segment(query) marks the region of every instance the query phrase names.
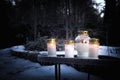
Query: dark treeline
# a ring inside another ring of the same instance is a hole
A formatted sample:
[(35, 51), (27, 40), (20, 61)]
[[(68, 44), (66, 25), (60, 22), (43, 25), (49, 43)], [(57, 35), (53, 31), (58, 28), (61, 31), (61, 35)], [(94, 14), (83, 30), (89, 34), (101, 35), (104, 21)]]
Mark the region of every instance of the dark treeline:
[[(26, 40), (36, 40), (40, 35), (41, 37), (45, 36), (49, 37), (73, 39), (76, 37), (77, 33), (78, 30), (85, 29), (89, 31), (90, 38), (91, 37), (98, 37), (100, 40), (102, 45), (118, 45), (120, 44), (119, 42), (120, 40), (118, 39), (117, 38), (118, 41), (115, 41), (117, 39), (114, 37), (113, 37), (116, 33), (118, 37), (118, 33), (115, 32), (114, 34), (109, 30), (113, 30), (116, 31), (118, 26), (115, 25), (119, 25), (119, 21), (117, 20), (119, 16), (118, 13), (119, 15), (120, 2), (114, 0), (113, 2), (108, 0), (104, 1), (106, 2), (105, 13), (105, 17), (103, 18), (100, 17), (101, 12), (100, 14), (96, 9), (93, 8), (93, 4), (92, 0), (14, 0), (15, 2), (14, 6), (10, 0), (0, 0), (0, 11), (1, 9), (0, 16), (0, 27), (1, 25), (0, 34), (0, 38), (1, 36), (0, 42), (0, 46), (1, 48), (6, 47), (13, 46), (11, 45), (25, 44)], [(113, 26), (117, 27), (115, 28), (115, 30)], [(113, 41), (114, 42), (111, 42), (109, 41)]]
[(113, 46), (120, 46), (120, 38), (118, 38), (120, 35), (119, 26), (120, 28), (120, 0), (105, 0), (106, 3), (104, 4), (106, 4), (105, 9), (104, 23), (104, 27), (108, 28), (106, 29), (107, 31), (107, 44)]

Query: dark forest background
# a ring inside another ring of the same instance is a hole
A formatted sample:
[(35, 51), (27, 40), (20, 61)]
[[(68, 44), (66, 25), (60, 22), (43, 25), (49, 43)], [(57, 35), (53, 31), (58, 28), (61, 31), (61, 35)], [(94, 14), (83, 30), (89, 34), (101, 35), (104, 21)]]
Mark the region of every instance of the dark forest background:
[[(15, 5), (11, 3), (12, 0), (5, 0), (0, 0), (0, 48), (12, 47), (10, 46), (25, 44), (31, 41), (38, 41), (36, 40), (40, 39), (42, 44), (42, 40), (48, 38), (53, 37), (57, 39), (74, 39), (77, 35), (78, 30), (83, 30), (81, 29), (88, 30), (89, 32), (89, 36), (92, 37), (96, 37), (100, 39), (100, 44), (102, 45), (115, 46), (120, 46), (120, 39), (119, 37), (120, 33), (119, 29), (120, 25), (120, 1), (118, 0), (105, 0), (105, 5), (104, 10), (100, 13), (92, 6), (95, 5), (100, 5), (95, 3), (91, 0), (13, 0), (14, 1), (15, 1)], [(100, 17), (100, 16), (103, 12), (104, 13), (104, 17)]]

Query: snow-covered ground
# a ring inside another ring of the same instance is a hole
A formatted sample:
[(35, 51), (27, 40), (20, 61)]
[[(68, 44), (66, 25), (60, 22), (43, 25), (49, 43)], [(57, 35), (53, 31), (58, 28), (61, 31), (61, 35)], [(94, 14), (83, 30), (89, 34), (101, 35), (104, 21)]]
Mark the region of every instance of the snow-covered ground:
[[(25, 47), (21, 45), (19, 46), (15, 46), (13, 47), (0, 50), (0, 80), (55, 80), (54, 65), (47, 66), (43, 66), (38, 63), (32, 62), (29, 60), (28, 60), (21, 58), (16, 57), (11, 55), (10, 53), (10, 49), (15, 49), (17, 51), (21, 51), (21, 52), (23, 51), (24, 52)], [(61, 66), (61, 80), (88, 80), (88, 73), (78, 71), (74, 68), (70, 66), (63, 64)], [(113, 52), (115, 54), (113, 55), (118, 55), (117, 53), (119, 52), (114, 51), (114, 48), (111, 47), (101, 46), (100, 49), (99, 54), (101, 55), (112, 55)], [(90, 75), (89, 80), (102, 80), (102, 79), (96, 76), (92, 75)], [(108, 54), (107, 49), (110, 49), (110, 53)], [(60, 52), (57, 54), (61, 54), (64, 52)], [(115, 50), (116, 49), (118, 48), (115, 48)], [(42, 52), (44, 52), (43, 50)], [(119, 48), (118, 49), (119, 51)]]

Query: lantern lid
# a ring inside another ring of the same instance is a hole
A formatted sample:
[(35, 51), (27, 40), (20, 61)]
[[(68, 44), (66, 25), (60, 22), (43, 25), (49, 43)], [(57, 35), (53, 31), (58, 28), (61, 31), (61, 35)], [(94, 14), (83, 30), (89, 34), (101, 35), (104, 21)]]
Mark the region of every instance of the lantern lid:
[(97, 38), (90, 38), (89, 43), (96, 44), (100, 43), (99, 42), (99, 39)]
[(82, 35), (88, 35), (88, 31), (86, 30), (81, 30), (77, 32), (79, 33), (77, 34)]
[(56, 39), (55, 38), (51, 38), (46, 40), (48, 41), (46, 42), (51, 43), (56, 41)]
[(74, 40), (65, 40), (65, 44), (74, 44)]

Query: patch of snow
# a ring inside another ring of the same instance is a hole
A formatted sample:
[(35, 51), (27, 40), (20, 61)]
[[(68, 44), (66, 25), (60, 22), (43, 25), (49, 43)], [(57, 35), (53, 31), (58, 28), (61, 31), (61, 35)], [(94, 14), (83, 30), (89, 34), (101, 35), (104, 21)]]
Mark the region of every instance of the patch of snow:
[(99, 55), (106, 55), (115, 57), (119, 57), (120, 59), (120, 47), (107, 46), (100, 46), (99, 53)]
[(19, 46), (14, 46), (10, 48), (11, 50), (15, 51), (24, 52), (25, 50), (25, 46), (23, 45), (17, 45)]
[(2, 49), (1, 48), (0, 53), (9, 53), (10, 52), (10, 48), (4, 48), (6, 49)]

